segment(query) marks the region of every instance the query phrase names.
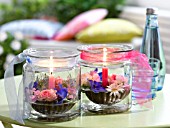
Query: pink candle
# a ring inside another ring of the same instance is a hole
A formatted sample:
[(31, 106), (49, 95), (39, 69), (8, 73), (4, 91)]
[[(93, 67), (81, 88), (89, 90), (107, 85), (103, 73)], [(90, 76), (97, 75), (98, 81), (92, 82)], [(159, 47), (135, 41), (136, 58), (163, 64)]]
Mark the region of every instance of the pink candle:
[(105, 87), (108, 85), (108, 68), (107, 67), (103, 67), (102, 70), (102, 86)]
[(54, 89), (55, 87), (55, 78), (52, 73), (53, 73), (53, 58), (54, 57), (50, 56), (50, 72), (49, 79), (48, 88), (50, 89)]
[(52, 73), (51, 71), (51, 74), (49, 76), (49, 83), (48, 88), (50, 89), (54, 89), (55, 87), (55, 78)]
[(104, 67), (102, 69), (102, 86), (105, 87), (108, 85), (108, 69), (109, 68), (105, 67), (106, 63), (107, 51), (107, 49), (105, 48), (103, 48), (103, 61), (104, 65), (103, 63)]

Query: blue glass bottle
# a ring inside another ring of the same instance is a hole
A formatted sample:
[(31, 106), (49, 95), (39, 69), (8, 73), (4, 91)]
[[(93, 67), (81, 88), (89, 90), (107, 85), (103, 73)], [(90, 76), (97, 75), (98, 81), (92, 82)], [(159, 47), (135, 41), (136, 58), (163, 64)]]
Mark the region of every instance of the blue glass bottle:
[(160, 60), (160, 71), (158, 80), (158, 84), (157, 91), (162, 90), (164, 82), (164, 80), (166, 72), (166, 65), (164, 53), (161, 41), (159, 30), (157, 13), (157, 9), (155, 8), (147, 8), (146, 11), (146, 16), (147, 14), (145, 28), (143, 39), (142, 45), (140, 49), (140, 52), (146, 54), (148, 58), (156, 58)]

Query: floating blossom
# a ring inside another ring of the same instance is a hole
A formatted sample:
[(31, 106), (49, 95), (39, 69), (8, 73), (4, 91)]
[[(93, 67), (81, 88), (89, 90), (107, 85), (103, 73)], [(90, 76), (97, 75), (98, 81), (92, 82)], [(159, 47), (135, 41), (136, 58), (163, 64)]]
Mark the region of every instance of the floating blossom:
[(62, 84), (63, 80), (59, 75), (55, 80), (55, 84), (58, 84), (56, 85), (61, 84)]
[(114, 83), (109, 86), (107, 86), (106, 90), (109, 92), (111, 92), (110, 95), (114, 95), (116, 98), (116, 95), (119, 99), (121, 96), (120, 92), (122, 92), (122, 94), (125, 90), (121, 85)]
[(32, 102), (36, 102), (34, 101), (38, 100), (39, 94), (40, 96), (40, 91), (38, 89), (37, 92), (35, 88), (32, 88), (34, 89), (30, 92), (33, 94), (31, 97)]
[(89, 85), (87, 83), (89, 78), (90, 81), (92, 78), (92, 76), (88, 73), (84, 73), (86, 74), (82, 74), (81, 77), (81, 85)]
[(38, 84), (37, 80), (36, 82), (34, 82), (33, 88), (37, 89)]
[(34, 96), (36, 96), (38, 101), (50, 101), (48, 102), (56, 100), (57, 98), (56, 92), (58, 91), (51, 89), (45, 89), (47, 90), (42, 90), (41, 92), (38, 90), (34, 92)]
[(117, 75), (113, 74), (109, 76), (109, 80), (108, 80), (111, 85), (112, 82), (113, 84), (116, 79), (116, 76)]
[(4, 51), (3, 47), (1, 45), (0, 47), (0, 55), (2, 55)]
[(124, 84), (128, 82), (128, 79), (125, 77), (121, 75), (117, 75), (116, 78), (116, 79), (119, 83), (123, 83)]
[(76, 96), (76, 94), (77, 92), (75, 87), (68, 85), (67, 89), (68, 93), (68, 98), (71, 99), (75, 98)]
[(106, 90), (110, 92), (112, 92), (123, 91), (124, 90), (121, 84), (117, 84), (117, 82), (112, 84), (108, 86), (107, 86)]
[(13, 50), (20, 50), (21, 48), (21, 43), (19, 41), (15, 40), (13, 41), (12, 41), (10, 45)]
[[(115, 95), (119, 95), (119, 92), (123, 92), (126, 85), (127, 86), (129, 87), (128, 83), (128, 79), (125, 77), (121, 75), (117, 75), (113, 74), (109, 76), (108, 80), (109, 82), (109, 86), (105, 87), (102, 86), (102, 81), (101, 83), (102, 77), (102, 72), (97, 73), (98, 71), (97, 67), (94, 71), (90, 71), (90, 73), (86, 73), (81, 75), (82, 77), (82, 86), (84, 87), (89, 86), (89, 90), (90, 88), (93, 92), (97, 93), (100, 92), (104, 92), (106, 91), (115, 93), (113, 94)], [(89, 85), (87, 84), (88, 82), (89, 84)]]
[(110, 95), (114, 94), (114, 96), (116, 96), (120, 97), (120, 93), (118, 92), (122, 92), (122, 93), (126, 90), (124, 89), (126, 85), (127, 86), (128, 79), (126, 77), (119, 75), (111, 75), (110, 79), (112, 84), (108, 86), (107, 86), (106, 90), (109, 92), (111, 92)]
[(0, 31), (0, 42), (2, 42), (6, 40), (8, 36), (7, 37), (7, 33), (5, 32)]
[(103, 87), (101, 82), (97, 82), (92, 80), (89, 80), (91, 88), (92, 91), (96, 93), (101, 92), (105, 92), (106, 91), (104, 87)]
[(98, 73), (93, 73), (92, 80), (98, 82), (100, 82), (100, 77)]
[(56, 93), (59, 97), (57, 98), (59, 98), (58, 101), (60, 103), (62, 103), (65, 98), (66, 98), (68, 93), (67, 88), (63, 88), (61, 84), (60, 83), (59, 88)]

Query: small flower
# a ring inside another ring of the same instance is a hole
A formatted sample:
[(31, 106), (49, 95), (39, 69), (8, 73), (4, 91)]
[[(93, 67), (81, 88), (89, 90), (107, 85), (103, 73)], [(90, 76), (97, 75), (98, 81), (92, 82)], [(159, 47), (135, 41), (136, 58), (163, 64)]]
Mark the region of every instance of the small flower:
[(56, 93), (59, 97), (59, 102), (62, 102), (67, 96), (68, 91), (67, 90), (66, 88), (62, 87), (61, 83), (59, 86), (59, 88)]
[(6, 58), (6, 61), (8, 64), (14, 59), (15, 55), (13, 54), (8, 54)]
[(0, 55), (2, 55), (4, 51), (3, 47), (1, 45), (0, 47)]
[(0, 31), (0, 42), (2, 42), (6, 40), (8, 36), (6, 32), (4, 32)]
[(75, 98), (76, 96), (76, 92), (77, 94), (76, 88), (69, 85), (68, 85), (67, 89), (68, 93), (68, 98), (71, 99)]
[(94, 73), (92, 77), (92, 80), (98, 82), (100, 82), (100, 77), (98, 73)]
[(23, 40), (24, 38), (23, 34), (21, 33), (23, 32), (18, 31), (14, 33), (14, 35), (15, 39), (19, 40)]
[(126, 85), (128, 88), (127, 81), (128, 83), (128, 79), (125, 77), (121, 75), (112, 76), (114, 75), (112, 75), (110, 79), (111, 79), (111, 84), (109, 86), (108, 85), (106, 89), (108, 92), (112, 92), (109, 94), (112, 95), (113, 93), (113, 95), (118, 97), (119, 99), (121, 95), (120, 94), (121, 91), (123, 93), (125, 91)]
[(118, 84), (114, 83), (112, 84), (108, 86), (107, 86), (106, 90), (109, 92), (111, 92), (110, 95), (114, 95), (116, 98), (116, 95), (119, 99), (121, 97), (120, 92), (124, 93), (123, 92), (125, 91), (123, 87)]
[(106, 90), (110, 92), (115, 92), (123, 89), (122, 85), (118, 84), (116, 82), (112, 84), (108, 86), (107, 86)]
[(86, 74), (82, 74), (81, 77), (81, 85), (87, 85), (88, 80), (92, 80), (92, 76), (88, 73), (84, 73)]
[(91, 80), (95, 81), (100, 82), (100, 77), (98, 73), (94, 71), (91, 71), (89, 75), (91, 76), (87, 76), (89, 77), (86, 79)]
[(38, 84), (37, 80), (36, 82), (34, 82), (33, 88), (37, 89)]
[(21, 46), (21, 43), (19, 41), (15, 40), (13, 41), (12, 41), (10, 45), (13, 50), (20, 50)]
[(89, 81), (91, 88), (91, 90), (95, 93), (101, 92), (105, 92), (106, 91), (104, 87), (103, 87), (101, 82), (98, 82), (90, 80)]
[(62, 84), (63, 80), (59, 75), (55, 80), (55, 84), (58, 84), (56, 85), (61, 84)]
[(57, 99), (56, 90), (50, 89), (46, 89), (48, 90), (44, 90), (37, 94), (37, 98), (39, 98), (36, 100), (40, 101), (44, 101), (42, 100), (49, 101), (53, 101)]
[(109, 76), (108, 79), (109, 84), (115, 83), (113, 82), (116, 80), (116, 76), (117, 75), (113, 74)]
[(123, 83), (123, 85), (128, 82), (128, 79), (125, 77), (121, 75), (117, 75), (116, 77), (116, 81), (119, 83)]

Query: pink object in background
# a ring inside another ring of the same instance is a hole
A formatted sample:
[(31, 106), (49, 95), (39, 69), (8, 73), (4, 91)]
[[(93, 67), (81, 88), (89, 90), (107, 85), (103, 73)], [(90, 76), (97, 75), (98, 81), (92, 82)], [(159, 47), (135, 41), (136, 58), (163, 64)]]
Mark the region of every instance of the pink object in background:
[(82, 13), (74, 18), (70, 21), (59, 31), (57, 35), (53, 37), (53, 39), (58, 40), (68, 40), (74, 37), (74, 35), (78, 33), (80, 31), (97, 22), (104, 18), (107, 14), (109, 12), (105, 9), (95, 9)]

